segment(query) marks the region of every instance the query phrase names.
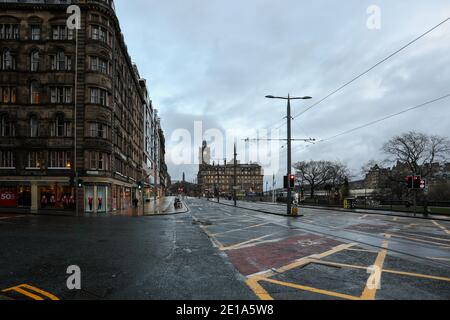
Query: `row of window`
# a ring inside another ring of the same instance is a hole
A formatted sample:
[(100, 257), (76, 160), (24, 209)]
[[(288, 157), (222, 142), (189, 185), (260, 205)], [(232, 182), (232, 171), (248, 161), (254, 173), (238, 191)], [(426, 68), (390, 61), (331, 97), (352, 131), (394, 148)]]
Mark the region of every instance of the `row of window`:
[[(59, 115), (56, 119), (50, 122), (50, 137), (72, 137), (73, 133), (72, 122), (65, 119), (63, 116)], [(108, 126), (100, 123), (89, 123), (88, 137), (106, 139), (109, 137), (109, 133)], [(8, 115), (2, 115), (0, 118), (0, 137), (15, 137), (15, 127), (14, 123), (10, 121)], [(35, 116), (31, 116), (29, 119), (29, 137), (35, 138), (40, 136), (40, 123), (39, 119)]]
[[(64, 51), (61, 50), (54, 54), (49, 55), (50, 65), (50, 69), (53, 71), (68, 71), (72, 70), (72, 57), (65, 54)], [(12, 54), (10, 49), (5, 49), (1, 52), (0, 59), (0, 66), (1, 70), (6, 71), (13, 71), (17, 70), (16, 57)], [(29, 60), (29, 65), (30, 71), (35, 72), (40, 70), (41, 64), (41, 60), (40, 53), (38, 50), (34, 50), (30, 53)]]
[[(61, 50), (54, 54), (49, 55), (50, 69), (52, 71), (72, 71), (72, 58), (70, 55), (66, 55), (64, 51)], [(110, 75), (112, 74), (112, 65), (105, 59), (94, 56), (89, 56), (89, 68), (88, 70), (102, 73)], [(4, 49), (0, 56), (0, 69), (6, 71), (15, 71), (17, 67), (16, 63), (16, 59), (9, 49)], [(32, 72), (36, 72), (42, 69), (41, 56), (39, 50), (34, 50), (30, 52), (29, 61), (29, 70)]]
[[(254, 171), (247, 171), (247, 169), (241, 169), (237, 168), (238, 173), (239, 175), (250, 176), (260, 176), (260, 170)], [(215, 171), (204, 171), (203, 174), (205, 176), (217, 176), (217, 170), (213, 170)], [(232, 170), (227, 170), (226, 175), (229, 176), (234, 174), (234, 169), (230, 169)], [(222, 176), (224, 175), (224, 171), (222, 170), (219, 171), (221, 177)]]
[[(49, 154), (49, 158), (48, 169), (70, 169), (72, 165), (71, 166), (71, 161), (72, 153), (65, 151), (50, 151)], [(0, 169), (16, 169), (15, 158), (14, 152), (10, 151), (0, 151)], [(40, 169), (43, 164), (42, 157), (40, 152), (29, 152), (27, 155), (27, 169)]]
[[(100, 25), (93, 24), (89, 26), (89, 35), (91, 39), (99, 41), (106, 43), (111, 46), (113, 37), (111, 33), (107, 28)], [(56, 25), (51, 27), (50, 38), (52, 40), (58, 41), (61, 40), (74, 40), (74, 30), (68, 29), (66, 25)], [(0, 26), (0, 40), (18, 40), (20, 37), (19, 28), (19, 24), (3, 23)], [(31, 24), (29, 27), (29, 39), (33, 41), (38, 41), (42, 39), (42, 29), (41, 25), (35, 24)]]
[[(19, 40), (19, 24), (2, 23), (0, 26), (0, 40)], [(66, 25), (58, 25), (51, 27), (50, 39), (55, 40), (74, 40), (74, 31), (69, 29), (68, 29)], [(34, 41), (40, 41), (42, 33), (41, 30), (41, 26), (37, 24), (33, 24), (29, 26), (29, 38)]]
[[(51, 86), (49, 89), (49, 103), (54, 104), (68, 104), (72, 103), (73, 97), (73, 91), (71, 86)], [(89, 102), (93, 104), (98, 104), (104, 106), (110, 106), (110, 96), (107, 90), (100, 88), (89, 88)], [(13, 104), (17, 103), (17, 88), (12, 86), (0, 86), (0, 103), (7, 104)], [(38, 104), (42, 103), (41, 95), (42, 89), (40, 85), (37, 81), (34, 80), (30, 82), (29, 93), (29, 98), (30, 104)]]
[[(110, 171), (110, 160), (111, 158), (109, 154), (100, 152), (86, 152), (86, 162), (88, 170), (105, 171)], [(48, 157), (48, 169), (72, 169), (72, 152), (66, 151), (50, 151)], [(27, 158), (26, 169), (33, 170), (39, 170), (46, 165), (45, 164), (43, 153), (41, 152), (32, 151), (27, 153)], [(16, 169), (15, 156), (14, 152), (10, 151), (0, 151), (0, 169)]]

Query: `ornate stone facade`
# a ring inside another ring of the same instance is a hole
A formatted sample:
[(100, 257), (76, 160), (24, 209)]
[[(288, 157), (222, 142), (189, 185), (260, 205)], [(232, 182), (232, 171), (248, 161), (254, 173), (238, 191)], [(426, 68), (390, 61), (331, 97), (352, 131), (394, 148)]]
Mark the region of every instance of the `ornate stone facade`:
[[(139, 181), (148, 181), (149, 171), (143, 172), (158, 161), (160, 167), (165, 167), (164, 159), (145, 157), (144, 146), (146, 137), (145, 126), (145, 110), (151, 102), (147, 95), (147, 90), (129, 56), (112, 1), (104, 0), (66, 1), (56, 0), (25, 1), (0, 1), (0, 196), (11, 201), (0, 201), (0, 207), (17, 207), (37, 213), (43, 210), (63, 210), (73, 212), (78, 206), (78, 213), (99, 213), (131, 209), (134, 197), (139, 198), (137, 188)], [(69, 16), (66, 12), (69, 3), (76, 3), (81, 9), (81, 29), (77, 32), (67, 29), (66, 21)], [(161, 142), (150, 141), (155, 149)], [(159, 172), (153, 171), (154, 176), (160, 176)]]

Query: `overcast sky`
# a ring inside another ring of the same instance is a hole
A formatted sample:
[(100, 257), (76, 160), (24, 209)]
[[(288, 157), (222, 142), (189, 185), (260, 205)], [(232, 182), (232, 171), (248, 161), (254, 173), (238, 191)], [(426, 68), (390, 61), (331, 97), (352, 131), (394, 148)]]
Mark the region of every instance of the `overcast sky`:
[[(295, 115), (427, 30), (450, 16), (450, 4), (448, 0), (321, 1), (281, 0), (165, 0), (116, 0), (116, 7), (130, 55), (139, 67), (141, 76), (148, 80), (150, 93), (155, 107), (159, 110), (167, 140), (168, 166), (173, 180), (180, 180), (184, 170), (188, 181), (193, 179), (198, 171), (195, 165), (174, 165), (170, 154), (177, 142), (172, 139), (175, 130), (182, 128), (194, 132), (194, 121), (203, 121), (203, 128), (233, 129), (240, 139), (256, 135), (252, 130), (273, 129), (281, 126), (286, 110), (285, 101), (264, 99), (265, 95), (309, 95), (315, 99), (308, 101), (295, 101), (292, 105)], [(293, 137), (323, 139), (371, 121), (450, 93), (450, 21), (338, 93), (295, 120), (293, 124)], [(426, 133), (450, 136), (450, 98), (328, 142), (307, 146), (303, 143), (295, 143), (293, 161), (312, 160), (339, 160), (346, 164), (358, 175), (363, 164), (372, 159), (385, 159), (380, 149), (385, 142), (395, 135), (406, 132), (413, 128)], [(372, 16), (366, 12), (370, 5), (377, 5), (381, 11), (381, 29), (368, 29), (367, 20)], [(278, 148), (280, 152), (279, 182), (286, 170), (285, 149)], [(283, 126), (279, 135), (285, 136), (287, 130)], [(196, 159), (199, 145), (194, 150)]]

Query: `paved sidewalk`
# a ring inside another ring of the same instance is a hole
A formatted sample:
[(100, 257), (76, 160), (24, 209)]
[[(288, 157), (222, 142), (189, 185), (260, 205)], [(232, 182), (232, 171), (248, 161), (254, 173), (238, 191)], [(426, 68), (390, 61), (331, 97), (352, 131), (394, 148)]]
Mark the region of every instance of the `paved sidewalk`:
[(157, 215), (174, 214), (187, 212), (187, 208), (186, 204), (182, 201), (182, 208), (180, 209), (175, 209), (174, 206), (174, 202), (176, 197), (166, 197), (158, 199), (157, 198), (156, 203), (153, 199), (151, 202), (145, 204), (144, 213), (145, 216)]

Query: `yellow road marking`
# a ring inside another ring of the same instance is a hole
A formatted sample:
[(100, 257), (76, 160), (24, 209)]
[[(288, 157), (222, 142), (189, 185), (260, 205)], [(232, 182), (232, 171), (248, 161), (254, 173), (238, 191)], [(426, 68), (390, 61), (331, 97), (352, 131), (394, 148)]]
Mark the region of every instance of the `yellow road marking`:
[(450, 231), (445, 228), (445, 227), (433, 220), (432, 219), (432, 223), (438, 227), (445, 232), (445, 233), (450, 235)]
[[(443, 281), (450, 282), (450, 278), (444, 277), (436, 276), (421, 274), (410, 272), (405, 272), (396, 270), (386, 269), (382, 269), (382, 273), (387, 273), (407, 276), (414, 277), (429, 279)], [(321, 260), (317, 260), (311, 259), (310, 263), (319, 264), (332, 266), (339, 267), (343, 267), (357, 269), (366, 270), (369, 268), (364, 266), (346, 264), (326, 261)]]
[[(357, 297), (336, 292), (329, 291), (296, 284), (279, 281), (270, 278), (275, 275), (280, 274), (299, 267), (310, 264), (319, 264), (340, 267), (368, 270), (368, 267), (363, 266), (346, 264), (321, 260), (322, 259), (345, 250), (358, 251), (362, 250), (353, 248), (357, 243), (341, 245), (321, 254), (309, 256), (298, 260), (288, 265), (281, 267), (274, 271), (270, 270), (253, 276), (249, 276), (246, 282), (256, 295), (262, 300), (273, 300), (269, 293), (258, 283), (263, 281), (279, 285), (330, 296), (338, 298), (356, 300), (364, 300), (375, 299), (377, 289), (369, 289), (367, 285), (361, 297)], [(414, 273), (388, 269), (383, 269), (384, 262), (387, 255), (388, 246), (391, 235), (387, 234), (381, 250), (378, 255), (374, 265), (378, 267), (376, 271), (379, 280), (381, 277), (381, 273), (386, 273), (405, 276), (450, 282), (450, 278), (437, 276)], [(444, 260), (446, 258), (434, 258)]]
[[(4, 292), (9, 292), (14, 291), (30, 298), (34, 300), (38, 300), (41, 301), (45, 299), (43, 297), (49, 298), (51, 300), (60, 300), (57, 297), (47, 292), (35, 287), (26, 284), (22, 284), (22, 285), (17, 286), (7, 289), (1, 291)], [(41, 296), (35, 294), (29, 291), (23, 289), (27, 289), (35, 292), (36, 293), (40, 294)]]
[(310, 262), (316, 264), (329, 266), (338, 267), (342, 267), (358, 269), (367, 269), (367, 267), (357, 265), (353, 265), (341, 263), (322, 260), (311, 259)]
[(427, 243), (441, 246), (445, 247), (449, 247), (449, 244), (447, 244), (431, 241), (417, 238), (413, 237), (409, 237), (396, 234), (392, 234), (392, 237), (399, 238), (407, 239), (409, 240), (413, 240), (419, 242)]
[[(258, 283), (261, 281), (268, 281), (270, 277), (274, 276), (276, 274), (282, 273), (301, 266), (311, 263), (311, 257), (321, 259), (347, 249), (351, 247), (357, 245), (353, 243), (351, 244), (345, 244), (335, 247), (328, 251), (321, 254), (315, 255), (308, 257), (302, 258), (290, 264), (280, 268), (275, 271), (270, 270), (259, 274), (254, 276), (249, 276), (246, 282), (253, 291), (260, 299), (265, 300), (273, 300), (269, 293)], [(317, 289), (301, 286), (302, 290), (319, 290)], [(320, 293), (325, 294), (332, 293), (330, 292), (321, 291)], [(339, 293), (333, 293), (332, 292), (333, 296), (340, 295)], [(290, 284), (291, 286), (294, 284)]]
[(450, 239), (446, 238), (434, 237), (422, 235), (407, 233), (409, 232), (402, 232), (402, 233), (407, 235), (410, 236), (410, 235), (412, 236), (424, 238), (431, 239), (435, 240), (442, 241), (450, 242)]
[(369, 214), (367, 214), (362, 216), (358, 219), (363, 219), (369, 216), (367, 215)]
[(271, 279), (266, 278), (260, 280), (263, 281), (282, 286), (289, 287), (305, 291), (307, 291), (330, 296), (344, 299), (353, 300), (361, 300), (359, 297), (343, 294), (331, 291), (324, 290), (296, 284), (279, 281)]
[(311, 259), (315, 259), (317, 260), (322, 259), (329, 256), (348, 249), (356, 245), (355, 243), (350, 243), (352, 244), (346, 244), (340, 245), (328, 251), (321, 254), (316, 255), (312, 255), (308, 257), (302, 258), (290, 264), (280, 268), (276, 270), (276, 273), (282, 273), (304, 265), (306, 261), (306, 263), (310, 263)]
[(280, 233), (285, 231), (285, 230), (277, 232), (271, 234), (256, 238), (248, 240), (247, 241), (232, 245), (227, 247), (224, 247), (218, 248), (222, 251), (234, 250), (239, 248), (242, 246), (255, 242), (262, 240)]
[(213, 236), (221, 235), (238, 231), (240, 231), (255, 228), (271, 224), (269, 223), (261, 223), (263, 224), (259, 224), (246, 227), (237, 229), (234, 229), (223, 232), (213, 234)]
[(258, 297), (261, 300), (265, 301), (269, 301), (274, 300), (270, 295), (258, 282), (258, 281), (263, 279), (264, 278), (255, 277), (247, 280), (246, 279), (246, 283), (253, 291)]
[(437, 280), (443, 281), (450, 282), (450, 278), (428, 275), (421, 274), (408, 272), (404, 272), (395, 270), (384, 269), (383, 272), (388, 273), (390, 273), (400, 275), (415, 277), (428, 279)]
[[(381, 279), (382, 271), (385, 259), (387, 255), (387, 251), (389, 243), (389, 239), (392, 237), (388, 234), (386, 234), (385, 239), (382, 245), (382, 249), (379, 253), (374, 264), (375, 268), (375, 271), (371, 276), (368, 281), (368, 282), (372, 279), (370, 278), (375, 278), (376, 280), (381, 281)], [(369, 287), (369, 283), (367, 283), (362, 295), (360, 296), (364, 300), (375, 300), (376, 293), (378, 289), (374, 286)]]

